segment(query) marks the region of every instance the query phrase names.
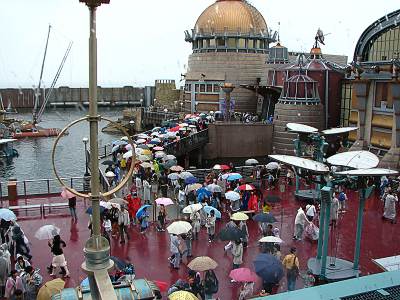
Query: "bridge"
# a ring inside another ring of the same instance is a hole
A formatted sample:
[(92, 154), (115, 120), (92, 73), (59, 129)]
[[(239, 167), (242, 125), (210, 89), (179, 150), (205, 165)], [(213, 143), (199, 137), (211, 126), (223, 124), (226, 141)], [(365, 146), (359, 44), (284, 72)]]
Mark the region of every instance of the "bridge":
[(147, 128), (150, 126), (154, 127), (157, 126), (161, 126), (164, 121), (168, 121), (178, 123), (179, 121), (179, 113), (170, 112), (156, 111), (143, 110), (141, 118), (142, 128)]

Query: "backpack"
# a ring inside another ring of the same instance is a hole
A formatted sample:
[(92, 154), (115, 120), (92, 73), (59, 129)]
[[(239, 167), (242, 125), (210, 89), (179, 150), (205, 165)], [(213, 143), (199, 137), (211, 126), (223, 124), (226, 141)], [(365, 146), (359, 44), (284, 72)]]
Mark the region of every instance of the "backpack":
[(206, 277), (204, 281), (204, 289), (206, 294), (214, 294), (218, 292), (219, 284), (218, 280), (213, 271), (209, 271), (211, 272), (207, 272)]
[(338, 197), (339, 202), (340, 201), (342, 201), (346, 200), (345, 194), (342, 192), (341, 192)]

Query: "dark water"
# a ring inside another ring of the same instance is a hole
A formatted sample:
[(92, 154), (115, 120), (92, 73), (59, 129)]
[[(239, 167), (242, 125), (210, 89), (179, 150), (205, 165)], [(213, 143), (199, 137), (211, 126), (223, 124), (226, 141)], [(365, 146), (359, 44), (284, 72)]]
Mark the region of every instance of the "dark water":
[[(0, 182), (6, 181), (10, 178), (15, 178), (19, 181), (33, 179), (41, 179), (54, 178), (51, 160), (51, 155), (55, 137), (49, 138), (25, 138), (14, 142), (14, 147), (19, 153), (19, 157), (15, 157), (12, 161), (1, 161), (0, 168)], [(77, 124), (69, 130), (69, 135), (62, 138), (58, 144), (56, 152), (57, 168), (59, 175), (63, 177), (82, 177), (85, 171), (85, 166), (84, 145), (82, 141), (83, 137), (89, 137), (89, 126), (88, 122), (82, 122)], [(44, 113), (43, 120), (39, 125), (45, 128), (55, 127), (61, 129), (71, 122), (88, 114), (88, 111), (81, 111), (74, 109), (57, 109), (57, 111), (52, 109)], [(103, 145), (119, 138), (123, 134), (116, 136), (100, 132), (102, 128), (108, 123), (102, 121), (99, 125), (99, 145)], [(106, 109), (98, 110), (100, 114), (111, 118), (114, 120), (122, 116), (122, 109), (118, 108)], [(31, 114), (27, 113), (12, 116), (17, 119), (22, 119), (31, 120)]]

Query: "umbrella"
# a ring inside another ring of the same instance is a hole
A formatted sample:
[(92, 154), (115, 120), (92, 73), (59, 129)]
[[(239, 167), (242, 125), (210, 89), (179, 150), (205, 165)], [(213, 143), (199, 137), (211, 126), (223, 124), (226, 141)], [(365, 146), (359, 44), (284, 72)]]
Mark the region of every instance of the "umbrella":
[(265, 202), (274, 203), (279, 202), (281, 200), (279, 196), (273, 195), (267, 195), (265, 199), (267, 201)]
[(206, 187), (209, 191), (213, 193), (216, 192), (222, 192), (222, 190), (220, 186), (219, 185), (212, 183), (214, 184), (211, 184)]
[(204, 187), (200, 187), (202, 188), (199, 188), (196, 192), (198, 196), (198, 198), (210, 197), (212, 194), (209, 190)]
[(139, 155), (138, 157), (138, 161), (139, 160), (144, 162), (145, 161), (149, 161), (152, 159), (148, 156), (144, 155)]
[(238, 212), (233, 214), (232, 215), (230, 219), (232, 220), (239, 221), (245, 221), (249, 219), (248, 215), (244, 214), (246, 213), (241, 212)]
[(242, 175), (241, 175), (238, 173), (229, 173), (226, 179), (228, 181), (232, 181), (242, 179)]
[(213, 169), (216, 170), (228, 170), (231, 168), (227, 165), (221, 165), (218, 164), (214, 165)]
[[(92, 210), (92, 206), (91, 206), (87, 208), (86, 212), (87, 214), (92, 215), (93, 211)], [(103, 213), (105, 209), (103, 206), (100, 206), (100, 213)]]
[(189, 264), (186, 266), (190, 269), (194, 271), (201, 272), (209, 270), (214, 270), (218, 265), (218, 263), (211, 258), (207, 256), (200, 256), (195, 258), (191, 261), (190, 260)]
[(198, 203), (194, 204), (191, 204), (187, 206), (184, 208), (183, 208), (182, 212), (185, 213), (190, 213), (188, 214), (199, 211), (203, 208), (202, 204)]
[(189, 177), (185, 179), (185, 184), (193, 184), (198, 182), (198, 179), (195, 177)]
[(129, 159), (128, 158), (132, 157), (133, 153), (132, 150), (129, 150), (129, 151), (123, 154), (123, 158), (125, 159)]
[(177, 161), (175, 160), (169, 160), (163, 163), (162, 164), (164, 168), (168, 169), (172, 167), (177, 165)]
[(147, 168), (153, 168), (153, 164), (152, 164), (149, 162), (144, 162), (139, 165), (146, 169)]
[(115, 177), (115, 173), (111, 171), (109, 171), (105, 173), (105, 176), (109, 178)]
[(162, 151), (165, 149), (163, 147), (157, 146), (153, 148), (153, 150), (158, 151)]
[(11, 209), (4, 208), (0, 208), (0, 219), (2, 219), (6, 221), (15, 221), (17, 218), (13, 211), (9, 210)]
[(145, 144), (140, 144), (142, 145), (137, 145), (136, 148), (140, 149), (149, 150), (149, 146)]
[(261, 243), (283, 243), (283, 240), (278, 237), (272, 236), (267, 236), (262, 238), (258, 241)]
[(174, 202), (169, 198), (159, 198), (154, 201), (159, 205), (163, 205), (166, 206), (174, 204)]
[(162, 151), (159, 151), (155, 153), (154, 156), (156, 158), (164, 158), (166, 155), (166, 153)]
[[(180, 175), (176, 173), (172, 173), (168, 175), (168, 179), (173, 180), (177, 180), (181, 177), (178, 176)], [(171, 169), (172, 171), (172, 168)]]
[(130, 139), (126, 136), (123, 136), (123, 138), (122, 136), (120, 140), (123, 141), (127, 141)]
[(136, 137), (139, 139), (146, 139), (150, 138), (150, 136), (146, 134), (142, 133), (140, 135), (139, 133)]
[(167, 231), (171, 234), (179, 235), (188, 233), (192, 228), (191, 224), (189, 222), (183, 221), (175, 221), (167, 227)]
[(245, 161), (245, 165), (249, 166), (253, 166), (259, 164), (259, 162), (255, 159), (248, 159)]
[(160, 292), (164, 293), (162, 292), (167, 292), (169, 288), (169, 284), (167, 282), (155, 280), (152, 280), (153, 283), (157, 286), (160, 291)]
[(244, 234), (242, 230), (241, 230), (237, 227), (229, 227), (221, 230), (218, 235), (219, 239), (223, 241), (234, 241), (239, 240), (244, 237)]
[(267, 164), (266, 167), (267, 169), (271, 170), (278, 169), (279, 167), (279, 163), (275, 162), (271, 162)]
[(274, 284), (278, 283), (284, 274), (282, 263), (273, 255), (264, 253), (259, 253), (253, 262), (254, 264), (256, 274), (263, 279), (264, 282)]
[(81, 281), (80, 286), (83, 288), (90, 288), (89, 280), (87, 276), (85, 279)]
[(175, 126), (175, 127), (169, 129), (169, 132), (175, 132), (179, 131), (180, 127), (179, 126)]
[(107, 202), (121, 205), (125, 205), (128, 204), (128, 201), (124, 200), (124, 199), (116, 197), (117, 198), (113, 198)]
[(115, 140), (117, 141), (113, 141), (112, 144), (114, 146), (119, 145), (117, 146), (121, 145), (125, 145), (128, 144), (126, 141), (122, 140)]
[(151, 137), (157, 137), (161, 134), (158, 132), (152, 132), (151, 135)]
[(106, 209), (111, 209), (112, 206), (111, 203), (104, 201), (100, 201), (100, 206), (105, 208)]
[(257, 280), (257, 275), (249, 269), (247, 268), (237, 268), (239, 269), (234, 269), (230, 272), (229, 277), (233, 279), (234, 281), (239, 282), (256, 282)]
[(174, 292), (169, 295), (168, 294), (168, 299), (171, 300), (198, 300), (197, 296), (196, 296), (192, 293), (187, 291), (181, 290), (179, 291)]
[(195, 177), (192, 175), (192, 173), (185, 171), (181, 173), (180, 176), (183, 180), (184, 179), (191, 177)]
[(113, 165), (114, 163), (114, 162), (110, 160), (106, 160), (102, 162), (102, 165)]
[(141, 206), (137, 212), (136, 214), (136, 218), (140, 218), (146, 208), (151, 207), (152, 206), (147, 204), (142, 206)]
[(142, 155), (144, 155), (148, 156), (152, 155), (152, 151), (148, 149), (142, 149), (141, 152)]
[(52, 296), (60, 293), (63, 289), (65, 285), (65, 283), (62, 279), (58, 278), (47, 282), (40, 288), (36, 297), (37, 300), (48, 300), (52, 299)]
[(161, 143), (161, 140), (158, 138), (153, 138), (149, 143), (153, 144), (157, 144)]
[(137, 139), (135, 143), (139, 145), (142, 144), (146, 143), (146, 140), (144, 139), (138, 139), (138, 141)]
[(115, 145), (114, 147), (113, 145), (112, 152), (115, 152), (120, 149), (120, 146), (119, 145)]
[(228, 191), (230, 192), (225, 193), (225, 198), (231, 201), (236, 201), (240, 199), (241, 197), (239, 193), (232, 191)]
[(253, 218), (254, 221), (265, 223), (272, 223), (277, 222), (277, 219), (270, 213), (260, 213), (256, 215)]
[(154, 127), (152, 130), (152, 132), (155, 132), (160, 130), (162, 128), (160, 127)]
[(35, 237), (40, 240), (49, 240), (53, 238), (60, 233), (60, 228), (57, 227), (53, 225), (45, 225), (41, 227), (35, 232)]
[[(165, 155), (167, 156), (163, 159), (166, 160), (176, 160), (176, 156), (172, 155)], [(183, 168), (182, 169), (183, 171)]]
[(64, 199), (69, 199), (75, 197), (75, 195), (71, 192), (65, 188), (63, 188), (61, 193), (61, 197)]
[(190, 125), (186, 123), (182, 123), (178, 125), (181, 127), (187, 127)]
[(133, 145), (129, 144), (125, 146), (125, 149), (129, 151), (130, 150), (132, 150), (132, 146)]
[(176, 172), (180, 172), (184, 170), (184, 168), (180, 166), (173, 166), (169, 169), (172, 171)]
[(188, 185), (186, 190), (187, 192), (188, 193), (192, 191), (194, 191), (199, 189), (203, 186), (201, 184), (196, 183)]
[(220, 219), (222, 217), (221, 212), (217, 210), (217, 209), (212, 206), (204, 206), (203, 209), (206, 213), (210, 215), (212, 210), (213, 212), (214, 210), (214, 213), (215, 217)]
[(244, 191), (251, 191), (257, 189), (252, 185), (248, 184), (244, 184), (239, 186), (239, 190)]

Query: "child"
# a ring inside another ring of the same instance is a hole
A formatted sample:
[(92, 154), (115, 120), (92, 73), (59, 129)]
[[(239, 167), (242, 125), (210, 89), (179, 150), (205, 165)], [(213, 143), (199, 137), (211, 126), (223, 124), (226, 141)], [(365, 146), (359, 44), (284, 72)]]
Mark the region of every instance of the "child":
[(243, 261), (242, 259), (243, 257), (243, 246), (241, 240), (236, 240), (233, 244), (231, 251), (231, 252), (233, 256), (233, 265), (232, 269), (236, 269), (239, 268)]
[(207, 231), (209, 238), (209, 243), (211, 243), (213, 241), (215, 233), (215, 223), (216, 221), (214, 209), (210, 211), (210, 217), (209, 215), (206, 219), (206, 225)]

